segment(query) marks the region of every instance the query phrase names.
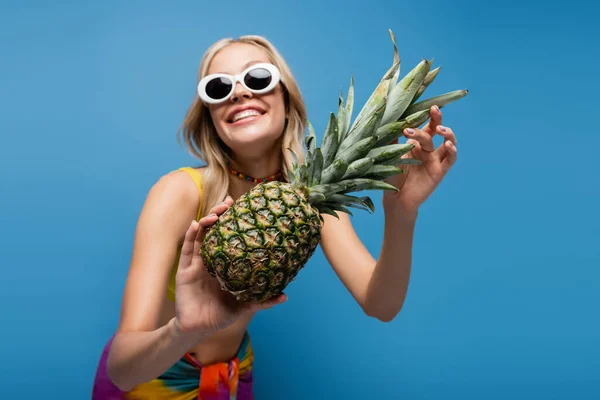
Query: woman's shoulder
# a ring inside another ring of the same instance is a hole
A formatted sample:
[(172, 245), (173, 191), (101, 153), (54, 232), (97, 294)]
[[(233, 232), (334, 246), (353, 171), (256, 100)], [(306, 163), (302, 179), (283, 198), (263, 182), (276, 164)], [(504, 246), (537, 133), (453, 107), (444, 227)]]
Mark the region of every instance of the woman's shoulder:
[(201, 193), (201, 183), (205, 167), (182, 167), (165, 173), (156, 180), (150, 189), (146, 201), (165, 206), (174, 207), (178, 207), (198, 204)]
[[(190, 180), (194, 183), (199, 192), (201, 192), (204, 173), (206, 167), (200, 167), (184, 166), (186, 167), (181, 167), (176, 170), (170, 172), (164, 177), (171, 175), (176, 175), (178, 180), (186, 180), (184, 179)], [(184, 176), (185, 178), (181, 178)]]
[(173, 190), (180, 191), (180, 190), (193, 188), (202, 182), (206, 167), (199, 167), (185, 166), (177, 169), (168, 171), (158, 178), (153, 187), (157, 187), (163, 190)]

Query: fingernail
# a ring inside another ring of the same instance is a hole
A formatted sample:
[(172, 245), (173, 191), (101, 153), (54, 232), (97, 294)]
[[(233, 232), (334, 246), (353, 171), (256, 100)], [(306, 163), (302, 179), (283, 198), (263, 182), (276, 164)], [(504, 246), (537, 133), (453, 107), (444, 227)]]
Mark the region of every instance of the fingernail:
[(436, 111), (440, 112), (441, 111), (439, 107), (436, 105), (434, 107)]
[(212, 216), (216, 217), (218, 215), (215, 213), (210, 213), (209, 216), (214, 217)]
[(444, 126), (440, 126), (439, 128), (441, 132), (446, 132), (446, 128)]
[(409, 128), (409, 129), (406, 130), (406, 131), (409, 135), (413, 135), (414, 134), (414, 130)]

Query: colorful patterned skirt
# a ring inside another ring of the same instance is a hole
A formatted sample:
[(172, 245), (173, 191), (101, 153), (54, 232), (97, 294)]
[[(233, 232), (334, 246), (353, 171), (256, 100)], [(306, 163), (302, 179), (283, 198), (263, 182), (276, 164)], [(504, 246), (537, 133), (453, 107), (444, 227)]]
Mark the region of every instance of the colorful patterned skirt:
[(253, 352), (248, 334), (246, 333), (236, 357), (228, 362), (202, 366), (191, 356), (187, 354), (161, 376), (149, 382), (140, 385), (128, 392), (123, 392), (112, 383), (107, 374), (107, 360), (113, 338), (108, 341), (102, 353), (97, 370), (93, 387), (92, 400), (140, 400), (145, 399), (190, 400), (194, 399), (209, 400), (253, 400), (252, 375)]

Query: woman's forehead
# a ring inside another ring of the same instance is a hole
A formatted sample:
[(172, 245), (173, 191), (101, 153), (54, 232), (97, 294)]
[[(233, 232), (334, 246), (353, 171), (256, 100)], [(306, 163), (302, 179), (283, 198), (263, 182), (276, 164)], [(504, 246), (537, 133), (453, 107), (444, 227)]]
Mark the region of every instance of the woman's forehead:
[(208, 74), (215, 73), (221, 73), (236, 74), (241, 72), (253, 64), (265, 62), (270, 62), (269, 58), (265, 51), (258, 47), (253, 45), (241, 43), (235, 43), (227, 46), (219, 51), (213, 58), (209, 66)]

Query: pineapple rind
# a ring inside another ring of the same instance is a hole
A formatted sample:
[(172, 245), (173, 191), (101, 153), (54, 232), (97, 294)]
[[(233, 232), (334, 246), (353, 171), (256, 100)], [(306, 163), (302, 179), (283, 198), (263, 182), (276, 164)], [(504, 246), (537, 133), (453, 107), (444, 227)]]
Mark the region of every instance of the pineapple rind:
[[(288, 183), (278, 182), (266, 182), (258, 185), (245, 194), (227, 210), (207, 232), (201, 251), (206, 268), (219, 281), (221, 288), (233, 294), (240, 302), (261, 302), (281, 293), (313, 254), (320, 240), (321, 221), (319, 211), (307, 201), (305, 194)], [(239, 229), (232, 234), (231, 227), (235, 221)]]

